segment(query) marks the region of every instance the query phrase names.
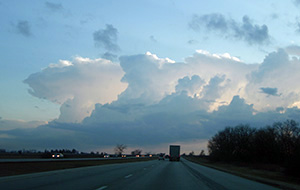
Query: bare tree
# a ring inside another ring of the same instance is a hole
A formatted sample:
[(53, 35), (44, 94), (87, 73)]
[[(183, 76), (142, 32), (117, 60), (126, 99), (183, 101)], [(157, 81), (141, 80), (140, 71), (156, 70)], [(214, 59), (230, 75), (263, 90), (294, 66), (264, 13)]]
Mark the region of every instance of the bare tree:
[(137, 149), (133, 151), (132, 150), (131, 155), (141, 155), (142, 151), (141, 149)]
[(121, 156), (124, 151), (127, 147), (126, 145), (122, 144), (117, 144), (114, 150), (116, 154), (116, 155)]
[(200, 156), (205, 156), (205, 153), (203, 149), (202, 151), (201, 149)]

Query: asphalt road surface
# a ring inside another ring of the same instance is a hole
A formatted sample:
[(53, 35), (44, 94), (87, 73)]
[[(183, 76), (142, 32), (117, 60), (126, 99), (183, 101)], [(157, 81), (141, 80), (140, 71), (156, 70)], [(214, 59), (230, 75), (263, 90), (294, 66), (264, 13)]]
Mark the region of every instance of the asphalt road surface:
[(141, 162), (95, 166), (81, 168), (61, 170), (31, 174), (7, 177), (0, 177), (0, 189), (18, 189), (23, 190), (28, 189), (33, 190), (37, 189), (42, 190), (73, 189), (71, 190), (80, 189), (102, 190), (117, 189), (128, 189), (132, 190), (139, 189), (161, 189), (165, 190), (174, 189), (183, 189), (187, 190), (194, 189), (209, 190), (207, 189), (218, 190), (272, 190), (277, 188), (249, 180), (216, 170), (195, 164), (186, 160), (183, 159), (179, 162), (159, 161), (157, 160)]

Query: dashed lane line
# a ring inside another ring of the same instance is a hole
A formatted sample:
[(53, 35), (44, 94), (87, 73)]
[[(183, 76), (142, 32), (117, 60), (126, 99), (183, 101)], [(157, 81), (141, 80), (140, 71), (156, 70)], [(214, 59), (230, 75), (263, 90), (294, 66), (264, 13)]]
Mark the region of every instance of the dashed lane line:
[(109, 186), (102, 186), (102, 187), (95, 189), (98, 190), (103, 190), (107, 188)]
[(134, 175), (130, 174), (124, 177), (125, 179), (129, 178), (133, 176)]

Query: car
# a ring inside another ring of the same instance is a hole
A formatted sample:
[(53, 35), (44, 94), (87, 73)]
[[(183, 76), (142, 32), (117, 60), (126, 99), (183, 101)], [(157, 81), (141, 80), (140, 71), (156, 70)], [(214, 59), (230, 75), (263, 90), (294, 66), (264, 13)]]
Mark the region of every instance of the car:
[(158, 160), (165, 160), (164, 156), (160, 156), (159, 155)]
[(52, 158), (63, 158), (65, 156), (61, 153), (54, 153), (56, 154), (52, 154)]
[(109, 155), (105, 154), (107, 155), (104, 155), (104, 158), (109, 158)]

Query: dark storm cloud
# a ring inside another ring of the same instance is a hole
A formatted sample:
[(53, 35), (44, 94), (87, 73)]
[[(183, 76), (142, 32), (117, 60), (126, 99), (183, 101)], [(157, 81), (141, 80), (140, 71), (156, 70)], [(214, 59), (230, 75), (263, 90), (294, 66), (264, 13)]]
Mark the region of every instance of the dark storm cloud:
[(155, 145), (160, 143), (181, 142), (188, 141), (192, 139), (208, 139), (217, 132), (227, 126), (234, 126), (242, 123), (246, 123), (253, 127), (259, 127), (271, 124), (276, 121), (281, 121), (293, 118), (299, 118), (300, 110), (297, 108), (288, 108), (285, 113), (279, 113), (283, 109), (267, 112), (259, 112), (255, 115), (252, 113), (256, 111), (251, 104), (247, 104), (244, 99), (234, 95), (230, 104), (219, 107), (219, 110), (210, 113), (199, 109), (199, 105), (201, 105), (201, 100), (187, 96), (185, 93), (175, 94), (167, 97), (158, 104), (149, 106), (141, 105), (119, 105), (115, 103), (102, 105), (97, 104), (90, 117), (88, 117), (81, 123), (62, 123), (53, 121), (46, 125), (31, 129), (19, 129), (0, 131), (0, 143), (10, 149), (18, 149), (21, 143), (23, 148), (33, 148), (40, 149), (52, 147), (59, 148), (93, 149), (102, 146), (113, 146), (118, 143), (122, 143), (131, 146)]
[(205, 15), (194, 15), (191, 22), (189, 23), (189, 27), (195, 31), (200, 31), (204, 29), (210, 31), (214, 31), (218, 34), (226, 38), (231, 38), (238, 39), (246, 41), (249, 45), (258, 44), (269, 44), (270, 38), (268, 31), (268, 27), (265, 25), (261, 25), (253, 24), (252, 20), (246, 15), (243, 17), (242, 22), (238, 22), (230, 18), (226, 18), (223, 14), (207, 14)]
[(118, 31), (113, 25), (109, 24), (107, 24), (105, 29), (101, 29), (96, 31), (93, 33), (93, 37), (96, 47), (102, 47), (108, 51), (119, 51), (120, 49), (120, 48), (117, 43), (118, 35)]
[(277, 88), (273, 88), (265, 87), (267, 88), (262, 87), (261, 89), (260, 87), (261, 93), (264, 93), (268, 95), (269, 97), (269, 95), (274, 96), (279, 96), (282, 94), (278, 94), (278, 89)]
[(28, 37), (32, 36), (31, 28), (29, 22), (25, 20), (21, 20), (20, 22), (19, 20), (16, 26), (17, 32), (21, 34), (26, 37)]
[(54, 12), (63, 10), (63, 8), (62, 4), (59, 3), (45, 2), (46, 7), (52, 11)]

